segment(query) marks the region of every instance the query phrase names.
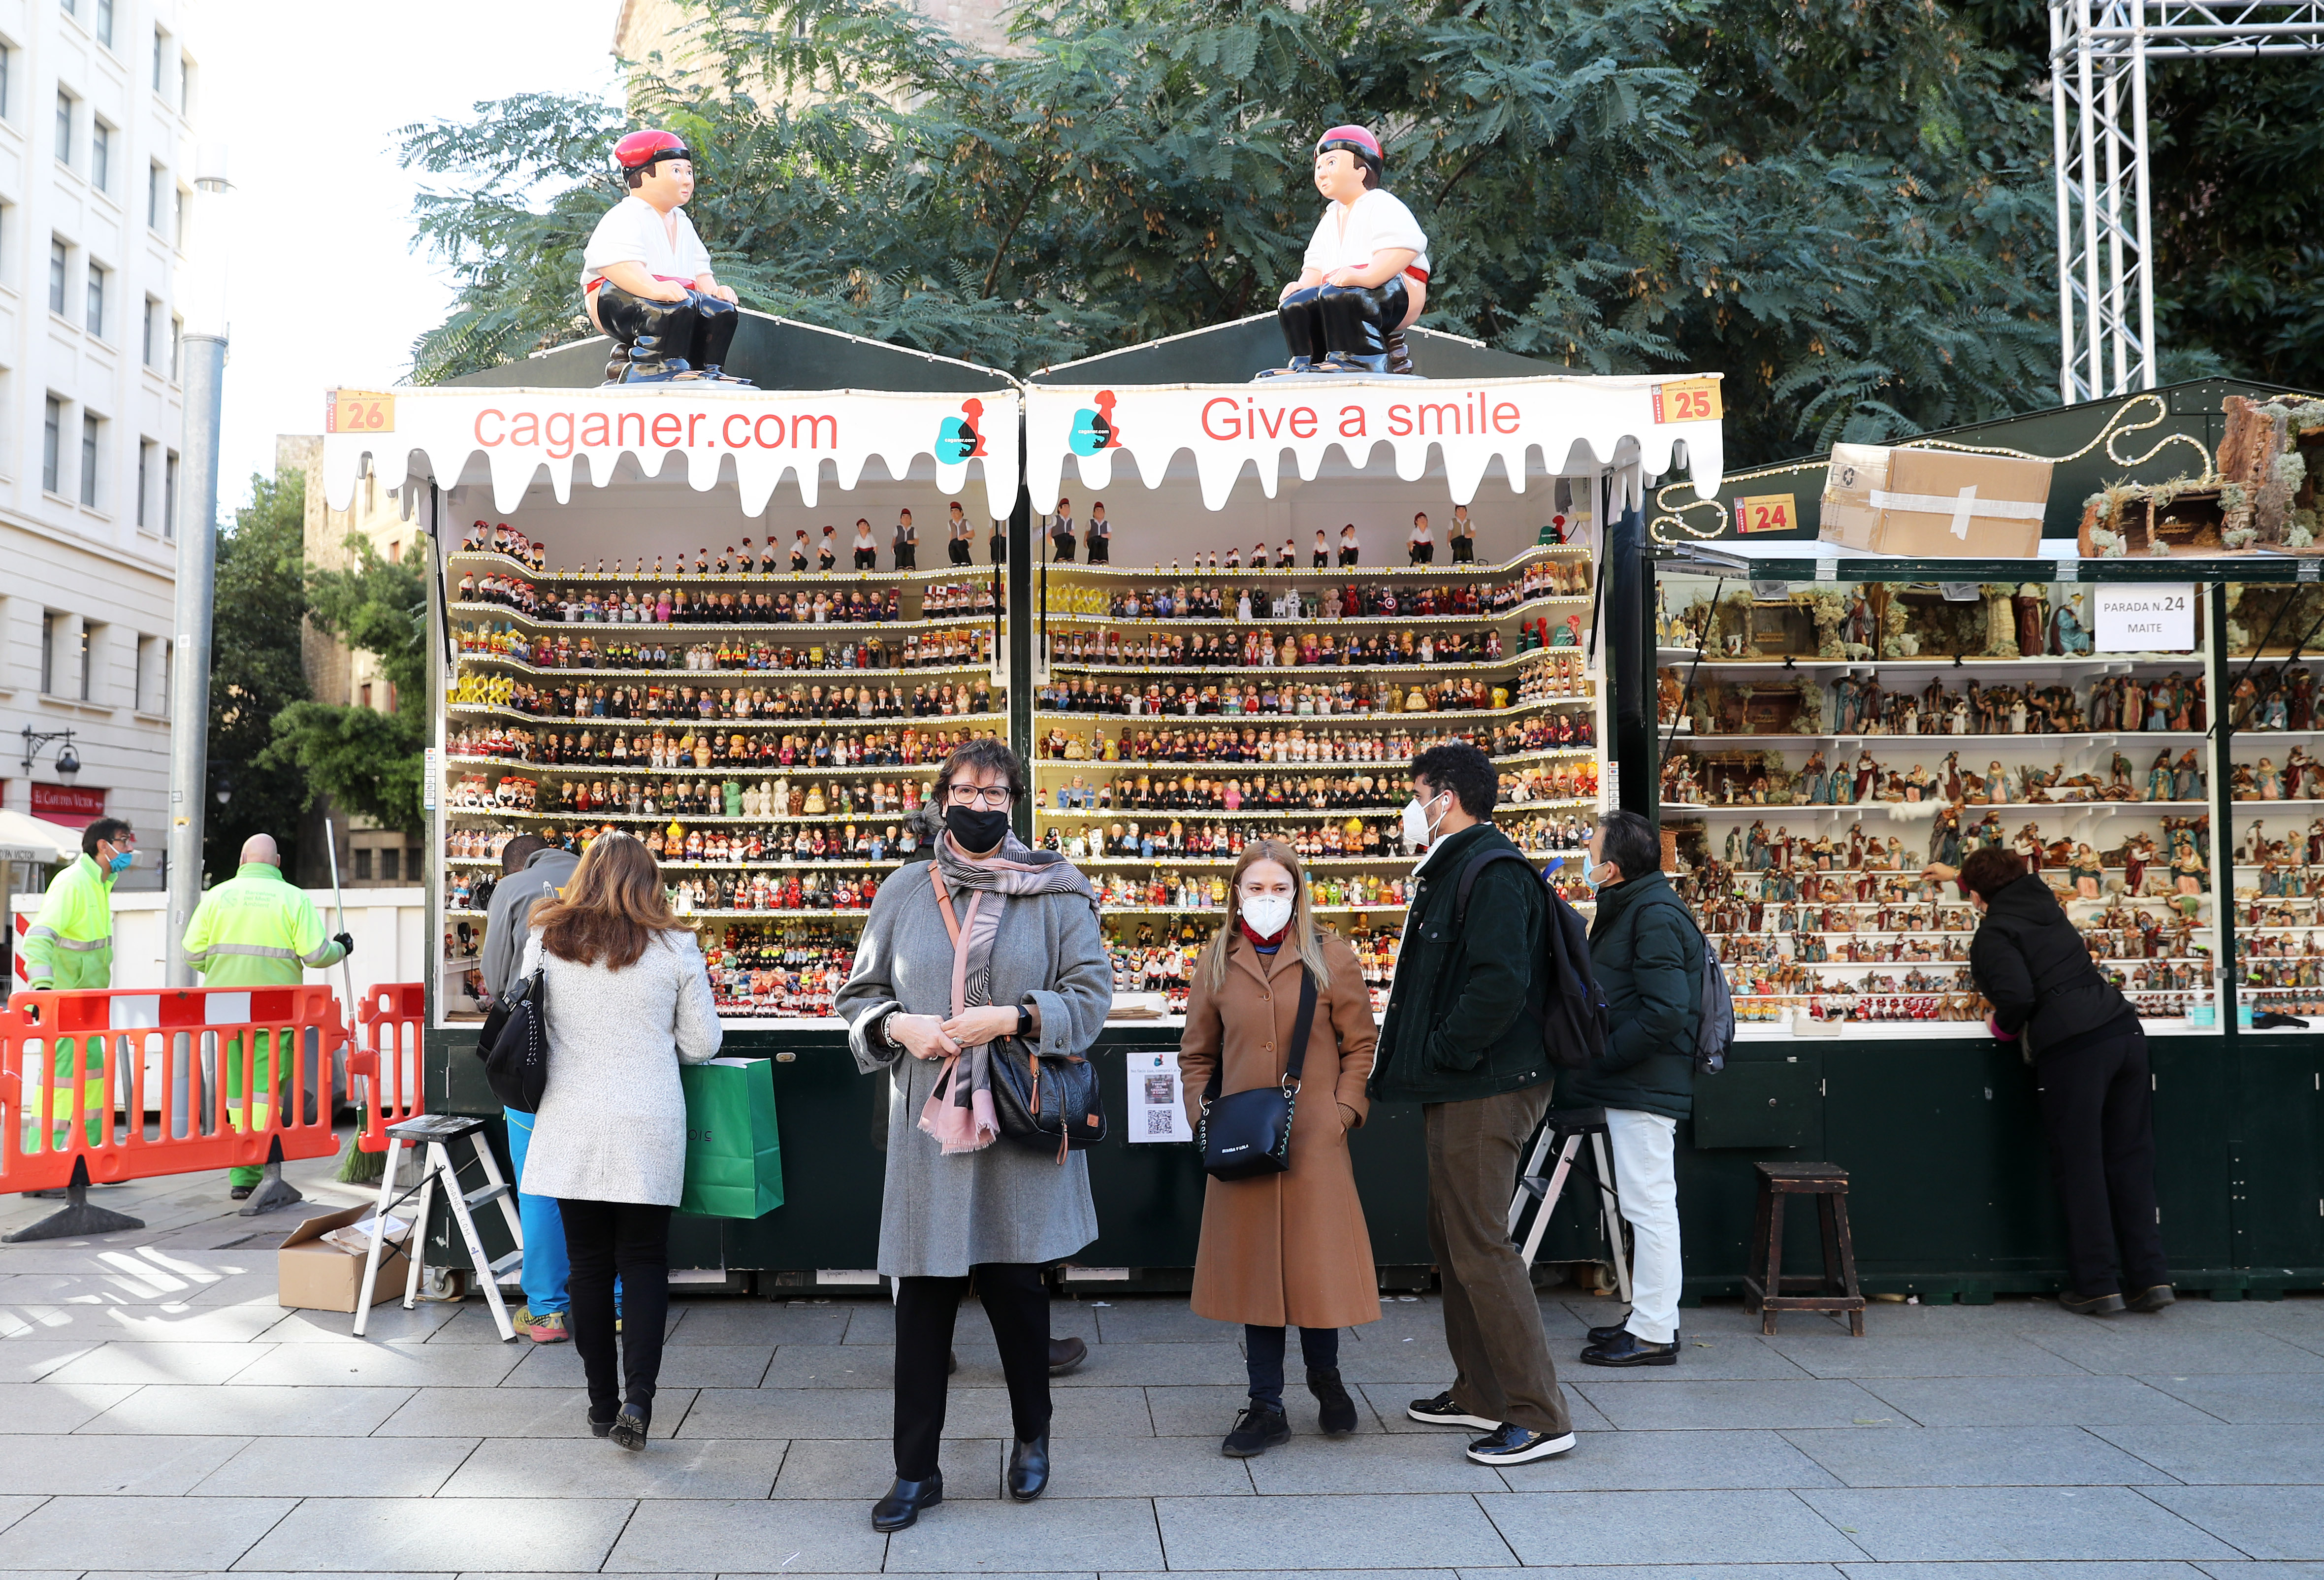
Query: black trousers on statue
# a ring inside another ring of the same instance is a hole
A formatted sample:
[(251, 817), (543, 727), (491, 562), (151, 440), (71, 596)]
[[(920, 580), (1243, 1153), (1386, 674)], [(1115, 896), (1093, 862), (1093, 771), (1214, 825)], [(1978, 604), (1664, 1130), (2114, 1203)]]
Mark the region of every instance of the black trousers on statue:
[(739, 323), (737, 307), (722, 300), (691, 289), (681, 302), (664, 302), (632, 295), (608, 282), (596, 291), (599, 319), (609, 337), (629, 348), (632, 367), (653, 368), (675, 358), (687, 367), (720, 366), (724, 363)]
[(2133, 1294), (2170, 1281), (2157, 1219), (2152, 1124), (2152, 1086), (2144, 1032), (2134, 1027), (2126, 1033), (2036, 1058), (2035, 1072), (2054, 1185), (2064, 1217), (2069, 1278), (2074, 1292), (2084, 1295)]
[[(570, 1266), (568, 1325), (572, 1342), (585, 1367), (592, 1416), (603, 1421), (624, 1401), (650, 1411), (656, 1391), (668, 1310), (668, 1238), (672, 1209), (666, 1206), (562, 1199), (558, 1203)], [(614, 1280), (621, 1278), (622, 1333), (615, 1335)], [(620, 1349), (621, 1374), (616, 1374), (616, 1345)]]
[[(947, 1374), (955, 1319), (970, 1278), (907, 1277), (897, 1280), (893, 1448), (899, 1479), (924, 1481), (936, 1474), (946, 1410)], [(1048, 1293), (1039, 1265), (989, 1263), (972, 1268), (976, 1290), (991, 1321), (1010, 1398), (1014, 1437), (1022, 1443), (1047, 1434), (1051, 1416), (1048, 1363)]]

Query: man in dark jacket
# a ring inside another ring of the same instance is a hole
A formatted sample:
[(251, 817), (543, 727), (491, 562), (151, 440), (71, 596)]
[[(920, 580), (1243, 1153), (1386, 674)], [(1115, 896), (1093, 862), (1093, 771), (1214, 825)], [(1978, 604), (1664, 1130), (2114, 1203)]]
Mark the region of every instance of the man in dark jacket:
[(2055, 1188), (2064, 1215), (2070, 1289), (2060, 1297), (2066, 1308), (2089, 1315), (2158, 1311), (2174, 1301), (2157, 1221), (2152, 1126), (2152, 1086), (2144, 1033), (2135, 1011), (2091, 961), (2087, 943), (2045, 882), (2012, 850), (1990, 846), (1973, 853), (1960, 871), (1932, 865), (1923, 876), (1960, 880), (1983, 919), (1970, 947), (1969, 964), (1978, 990), (1995, 1007), (1988, 1026), (1999, 1039), (2023, 1038), (2034, 1068)]
[(1603, 1056), (1563, 1078), (1562, 1095), (1567, 1106), (1602, 1106), (1606, 1113), (1621, 1214), (1633, 1231), (1632, 1307), (1624, 1323), (1591, 1328), (1581, 1360), (1600, 1366), (1670, 1365), (1678, 1358), (1677, 1304), (1683, 1279), (1674, 1169), (1675, 1124), (1691, 1114), (1694, 1049), (1701, 1013), (1704, 945), (1690, 914), (1660, 870), (1660, 844), (1650, 823), (1637, 813), (1618, 809), (1604, 815), (1591, 841), (1584, 876), (1598, 896), (1590, 938), (1591, 967), (1608, 1007), (1610, 1031)]
[[(1569, 1451), (1576, 1442), (1545, 1340), (1526, 1262), (1512, 1244), (1506, 1223), (1525, 1148), (1546, 1111), (1551, 1089), (1539, 1020), (1544, 985), (1534, 979), (1547, 913), (1543, 882), (1508, 838), (1486, 821), (1495, 804), (1498, 780), (1490, 761), (1473, 745), (1457, 742), (1427, 749), (1410, 764), (1412, 800), (1403, 812), (1406, 847), (1425, 847), (1368, 1091), (1374, 1101), (1418, 1100), (1423, 1105), (1431, 1248), (1443, 1282), (1445, 1334), (1456, 1373), (1452, 1388), (1407, 1408), (1414, 1420), (1482, 1429), (1467, 1456), (1487, 1465), (1528, 1463)], [(1471, 878), (1464, 910), (1459, 896), (1464, 872)]]

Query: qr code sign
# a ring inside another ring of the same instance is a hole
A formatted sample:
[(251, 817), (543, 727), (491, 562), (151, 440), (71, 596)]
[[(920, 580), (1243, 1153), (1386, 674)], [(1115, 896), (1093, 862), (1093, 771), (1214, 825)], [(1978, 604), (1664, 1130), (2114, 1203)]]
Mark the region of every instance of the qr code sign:
[(1176, 1132), (1176, 1115), (1173, 1110), (1155, 1108), (1146, 1110), (1146, 1133), (1154, 1136), (1168, 1136)]

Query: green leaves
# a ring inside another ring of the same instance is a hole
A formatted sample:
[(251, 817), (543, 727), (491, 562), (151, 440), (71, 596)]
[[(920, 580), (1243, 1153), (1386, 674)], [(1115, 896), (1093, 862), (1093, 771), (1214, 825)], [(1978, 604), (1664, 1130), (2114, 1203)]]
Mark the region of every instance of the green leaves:
[(204, 869), (212, 882), (233, 876), (244, 841), (254, 833), (270, 832), (281, 842), (287, 867), (293, 867), (300, 818), (309, 799), (293, 779), (263, 771), (257, 762), (271, 743), (274, 716), (306, 698), (309, 689), (302, 664), (304, 474), (286, 471), (272, 478), (252, 476), (252, 503), (236, 511), (234, 527), (218, 534), (207, 745), (208, 789), (227, 790), (228, 800), (204, 809)]

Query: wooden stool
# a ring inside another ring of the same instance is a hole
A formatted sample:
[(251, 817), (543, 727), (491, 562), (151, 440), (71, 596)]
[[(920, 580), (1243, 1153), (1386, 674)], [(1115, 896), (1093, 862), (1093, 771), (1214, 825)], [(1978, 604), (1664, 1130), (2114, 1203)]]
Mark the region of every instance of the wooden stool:
[[(1826, 1162), (1758, 1162), (1759, 1187), (1753, 1240), (1747, 1255), (1745, 1309), (1763, 1315), (1763, 1334), (1775, 1334), (1778, 1312), (1791, 1310), (1848, 1312), (1851, 1335), (1864, 1337), (1864, 1299), (1859, 1290), (1846, 1206), (1848, 1177), (1844, 1169)], [(1780, 1270), (1784, 1234), (1784, 1197), (1795, 1193), (1815, 1197), (1821, 1233), (1824, 1267), (1821, 1275), (1784, 1277)], [(1818, 1291), (1803, 1295), (1782, 1294), (1785, 1283)]]

